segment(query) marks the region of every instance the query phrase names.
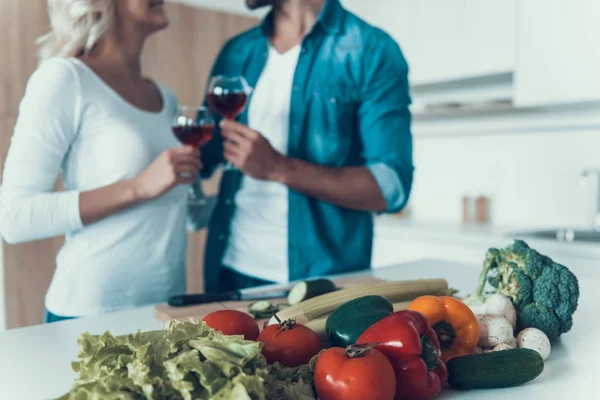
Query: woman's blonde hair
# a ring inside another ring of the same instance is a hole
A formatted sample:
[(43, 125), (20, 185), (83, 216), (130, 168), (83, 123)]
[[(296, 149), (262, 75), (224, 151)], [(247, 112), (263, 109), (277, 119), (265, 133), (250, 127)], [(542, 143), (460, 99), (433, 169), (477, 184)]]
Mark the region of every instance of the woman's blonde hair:
[(52, 57), (74, 57), (88, 54), (94, 46), (110, 27), (113, 21), (114, 13), (114, 0), (48, 0), (48, 9), (51, 31), (38, 39), (40, 62)]

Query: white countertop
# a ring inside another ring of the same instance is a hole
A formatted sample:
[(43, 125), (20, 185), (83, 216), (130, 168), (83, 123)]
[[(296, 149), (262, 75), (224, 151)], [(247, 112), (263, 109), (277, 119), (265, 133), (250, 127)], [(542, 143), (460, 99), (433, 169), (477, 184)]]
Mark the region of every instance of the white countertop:
[[(520, 238), (526, 241), (530, 246), (551, 257), (558, 255), (567, 259), (600, 260), (600, 244), (580, 242), (567, 243), (555, 240), (520, 236), (521, 232), (548, 229), (559, 229), (565, 227), (521, 227), (501, 226), (492, 224), (480, 225), (475, 224), (465, 225), (458, 223), (449, 223), (402, 218), (391, 215), (383, 215), (375, 218), (375, 239), (401, 239), (406, 238), (423, 240), (432, 243), (439, 243), (472, 246), (478, 246), (487, 248), (492, 246), (503, 247), (511, 243), (513, 239)], [(575, 227), (583, 229), (587, 228)]]
[[(77, 358), (77, 337), (86, 330), (93, 334), (100, 334), (109, 329), (116, 335), (161, 328), (161, 324), (153, 318), (152, 307), (135, 310), (8, 331), (0, 333), (0, 398), (15, 400), (31, 400), (56, 398), (68, 391), (75, 377), (69, 364)], [(541, 376), (534, 381), (518, 387), (499, 390), (460, 392), (446, 391), (438, 398), (447, 399), (495, 399), (520, 398), (538, 399), (591, 398), (591, 394), (584, 395), (584, 391), (595, 393), (596, 365), (600, 355), (600, 349), (594, 340), (600, 336), (600, 323), (598, 319), (596, 306), (600, 291), (600, 275), (588, 271), (579, 276), (581, 288), (579, 308), (575, 315), (574, 328), (553, 346), (551, 355)], [(373, 275), (389, 280), (432, 278), (445, 278), (450, 286), (458, 289), (463, 293), (468, 293), (476, 284), (479, 267), (435, 261), (422, 261), (393, 267), (373, 270)]]

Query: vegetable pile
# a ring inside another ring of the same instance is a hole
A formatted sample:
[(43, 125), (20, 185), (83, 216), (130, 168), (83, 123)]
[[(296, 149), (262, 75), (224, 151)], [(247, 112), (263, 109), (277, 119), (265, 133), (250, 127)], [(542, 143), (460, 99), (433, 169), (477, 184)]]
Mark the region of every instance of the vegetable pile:
[[(544, 362), (551, 357), (551, 342), (571, 329), (579, 295), (578, 279), (565, 267), (540, 254), (520, 240), (503, 249), (490, 249), (486, 254), (477, 290), (464, 301), (449, 291), (447, 282), (442, 279), (377, 283), (348, 289), (337, 289), (333, 283), (323, 279), (301, 282), (291, 291), (287, 304), (274, 306), (266, 301), (253, 302), (247, 313), (235, 310), (216, 311), (199, 320), (167, 323), (163, 330), (116, 337), (107, 332), (101, 336), (82, 335), (79, 340), (81, 360), (72, 364), (79, 376), (72, 390), (63, 399), (202, 399), (381, 400), (427, 400), (435, 398), (448, 387), (458, 390), (505, 388), (521, 385), (536, 379), (544, 370)], [(261, 330), (254, 318), (270, 318)], [(494, 289), (484, 293), (487, 282)]]

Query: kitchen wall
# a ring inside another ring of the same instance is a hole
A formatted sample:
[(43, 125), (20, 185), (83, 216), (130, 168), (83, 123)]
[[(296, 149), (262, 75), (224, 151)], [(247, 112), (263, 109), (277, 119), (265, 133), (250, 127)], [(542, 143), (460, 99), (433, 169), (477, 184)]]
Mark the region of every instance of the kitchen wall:
[[(600, 129), (599, 130), (522, 132), (514, 134), (510, 132), (469, 136), (433, 137), (415, 138), (415, 156), (416, 170), (414, 191), (411, 200), (411, 211), (414, 219), (421, 220), (457, 223), (461, 220), (461, 197), (466, 194), (481, 194), (491, 197), (491, 211), (493, 223), (510, 227), (555, 226), (590, 226), (594, 212), (597, 187), (594, 179), (586, 186), (579, 185), (579, 175), (582, 169), (590, 166), (599, 167)], [(485, 132), (483, 121), (481, 128)]]

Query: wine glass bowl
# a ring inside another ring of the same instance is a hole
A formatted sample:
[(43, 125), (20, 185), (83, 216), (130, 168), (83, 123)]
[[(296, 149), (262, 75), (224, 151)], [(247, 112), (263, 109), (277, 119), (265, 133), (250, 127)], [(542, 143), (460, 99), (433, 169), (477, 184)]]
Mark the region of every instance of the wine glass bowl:
[[(227, 76), (219, 75), (212, 78), (209, 83), (207, 89), (207, 101), (211, 109), (223, 118), (229, 120), (235, 120), (238, 115), (242, 113), (248, 103), (248, 99), (252, 91), (251, 88), (243, 76)], [(224, 170), (235, 170), (234, 166), (230, 163), (225, 163)]]
[[(173, 133), (182, 144), (191, 146), (199, 149), (212, 139), (215, 126), (215, 121), (209, 109), (201, 106), (179, 106), (174, 113), (171, 124)], [(200, 182), (196, 179), (190, 190), (188, 201), (188, 205), (203, 205), (207, 204)]]
[(215, 122), (209, 110), (204, 107), (196, 107), (180, 106), (177, 110), (172, 125), (172, 130), (179, 141), (186, 145), (189, 145), (199, 149), (211, 139), (213, 135)]
[(212, 78), (209, 83), (207, 93), (207, 100), (212, 110), (225, 119), (233, 120), (245, 109), (251, 89), (244, 77), (240, 76), (233, 76), (231, 77), (219, 75)]

